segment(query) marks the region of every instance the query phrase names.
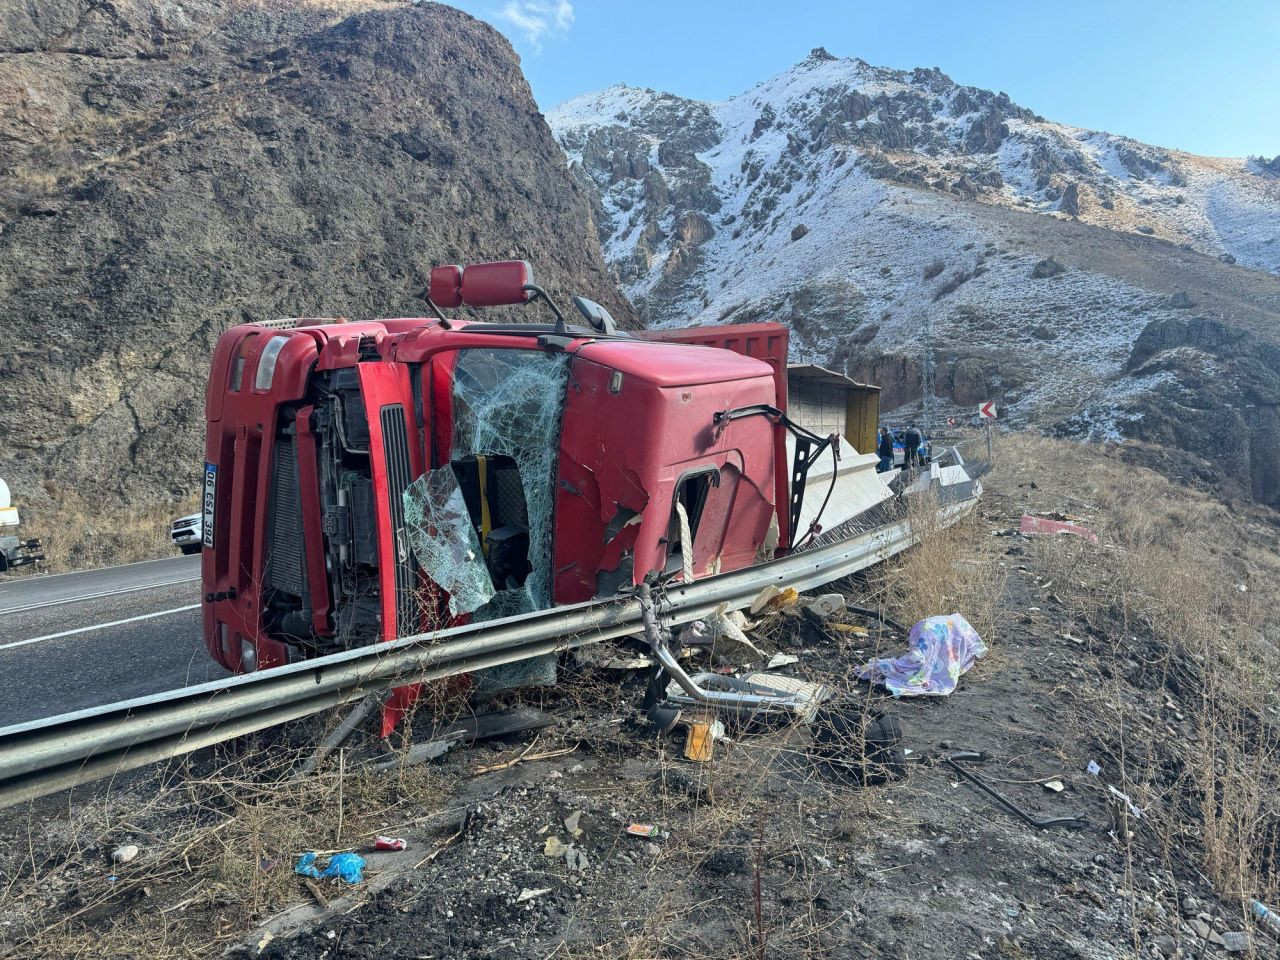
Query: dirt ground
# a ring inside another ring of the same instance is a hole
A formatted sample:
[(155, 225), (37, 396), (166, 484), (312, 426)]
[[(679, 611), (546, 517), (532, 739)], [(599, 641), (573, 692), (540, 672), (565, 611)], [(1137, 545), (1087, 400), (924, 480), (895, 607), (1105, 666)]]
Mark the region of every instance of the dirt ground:
[[(831, 685), (856, 710), (872, 704), (900, 720), (912, 757), (903, 780), (863, 786), (852, 772), (814, 761), (808, 725), (730, 726), (706, 764), (684, 760), (684, 727), (659, 738), (637, 716), (646, 676), (583, 662), (557, 688), (520, 696), (556, 720), (548, 728), (453, 750), (432, 764), (369, 775), (358, 770), (371, 741), (303, 783), (280, 785), (262, 771), (316, 736), (307, 726), (115, 785), (69, 810), (65, 796), (6, 818), (0, 840), (0, 957), (149, 957), (376, 958), (1193, 957), (1223, 955), (1241, 932), (1254, 956), (1276, 956), (1276, 941), (1244, 919), (1251, 896), (1276, 904), (1275, 683), (1262, 659), (1236, 656), (1274, 640), (1262, 599), (1277, 569), (1267, 515), (1235, 514), (1195, 493), (1072, 444), (1007, 439), (976, 516), (896, 561), (839, 587), (851, 600), (909, 624), (924, 613), (965, 613), (991, 648), (949, 696), (893, 699), (852, 676), (865, 660), (905, 650), (904, 634), (851, 614), (821, 623), (793, 611), (762, 618), (752, 635), (762, 649), (800, 658), (784, 672)], [(365, 882), (356, 888), (321, 880), (325, 909), (290, 869), (304, 850), (368, 849), (376, 832), (406, 837), (405, 853), (366, 852)], [(971, 768), (1035, 818), (1082, 816), (1083, 829), (1035, 828), (996, 804), (941, 760), (963, 750), (990, 755)], [(1160, 593), (1162, 583), (1188, 594), (1196, 580), (1216, 583), (1210, 648), (1192, 644), (1190, 620), (1166, 620), (1177, 601)], [(1024, 512), (1068, 516), (1098, 532), (1100, 540), (1012, 536)], [(444, 690), (414, 720), (422, 731), (435, 711), (458, 710), (458, 697)], [(108, 853), (125, 842), (141, 848), (136, 860), (113, 867)], [(1240, 628), (1231, 647), (1215, 631), (1238, 615)], [(628, 833), (631, 824), (653, 825), (651, 838)]]

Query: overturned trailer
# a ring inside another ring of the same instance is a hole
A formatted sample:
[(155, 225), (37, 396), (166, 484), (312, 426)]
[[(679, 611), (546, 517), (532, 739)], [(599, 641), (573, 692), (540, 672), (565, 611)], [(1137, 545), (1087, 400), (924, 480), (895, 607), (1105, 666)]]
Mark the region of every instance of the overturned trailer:
[[(616, 595), (646, 584), (685, 582), (734, 571), (800, 548), (891, 499), (897, 492), (875, 471), (872, 451), (860, 451), (837, 431), (815, 432), (788, 417), (787, 328), (774, 324), (623, 334), (601, 306), (575, 297), (582, 324), (571, 324), (535, 283), (527, 262), (509, 262), (433, 269), (429, 294), (432, 317), (353, 322), (308, 320), (234, 326), (217, 344), (206, 397), (207, 439), (203, 503), (203, 630), (210, 655), (233, 672), (249, 672), (415, 634)], [(543, 300), (555, 322), (544, 324), (493, 324), (446, 318), (445, 309), (531, 303)], [(392, 701), (387, 723), (417, 695), (407, 686)], [(545, 659), (527, 676), (553, 676), (554, 660)]]

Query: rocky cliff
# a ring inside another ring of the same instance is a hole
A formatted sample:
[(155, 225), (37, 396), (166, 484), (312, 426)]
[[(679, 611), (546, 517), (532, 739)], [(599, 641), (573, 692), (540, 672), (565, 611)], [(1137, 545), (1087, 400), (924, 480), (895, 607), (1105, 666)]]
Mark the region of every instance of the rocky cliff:
[(297, 315), (354, 317), (422, 315), (428, 270), (437, 263), (511, 257), (528, 258), (552, 293), (585, 292), (626, 320), (631, 314), (604, 269), (586, 193), (571, 177), (521, 74), (518, 58), (497, 31), (447, 6), (347, 0), (284, 3), (208, 0), (47, 0), (0, 8), (0, 372), (0, 474), (28, 499), (74, 488), (96, 499), (141, 502), (181, 498), (196, 484), (202, 452), (202, 394), (211, 347), (222, 330), (237, 322)]
[(1280, 332), (1280, 186), (1275, 161), (1205, 158), (1047, 121), (997, 93), (958, 85), (937, 70), (893, 71), (815, 51), (804, 62), (740, 95), (716, 104), (622, 86), (576, 98), (553, 110), (548, 117), (576, 175), (595, 195), (596, 220), (607, 257), (643, 318), (655, 325), (780, 320), (791, 324), (797, 354), (885, 386), (885, 406), (902, 418), (918, 412), (923, 382), (931, 379), (941, 415), (969, 415), (979, 400), (996, 399), (1011, 423), (1094, 440), (1149, 439), (1209, 458), (1202, 475), (1262, 501), (1280, 506), (1280, 385), (1271, 372)]

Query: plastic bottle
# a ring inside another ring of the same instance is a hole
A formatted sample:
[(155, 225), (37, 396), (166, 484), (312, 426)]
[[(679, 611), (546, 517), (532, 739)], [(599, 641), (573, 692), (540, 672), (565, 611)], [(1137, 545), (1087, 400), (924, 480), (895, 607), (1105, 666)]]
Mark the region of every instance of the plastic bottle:
[(1280, 915), (1273, 911), (1257, 900), (1253, 900), (1251, 903), (1252, 912), (1255, 918), (1262, 924), (1268, 927), (1273, 933), (1280, 934)]

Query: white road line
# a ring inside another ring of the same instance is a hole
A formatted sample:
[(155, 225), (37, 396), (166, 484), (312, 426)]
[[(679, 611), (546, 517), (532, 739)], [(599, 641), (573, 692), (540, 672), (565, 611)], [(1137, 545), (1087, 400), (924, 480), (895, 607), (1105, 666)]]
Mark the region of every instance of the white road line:
[(0, 650), (10, 649), (49, 640), (61, 638), (92, 631), (141, 621), (182, 612), (198, 609), (202, 604), (197, 603), (173, 609), (145, 614), (111, 622), (73, 629), (57, 633), (4, 644), (0, 644)]
[(126, 594), (178, 584), (199, 581), (202, 577), (196, 576), (143, 584), (128, 588), (103, 591), (96, 593), (38, 602), (18, 607), (0, 607), (0, 614), (20, 613), (52, 606)]

